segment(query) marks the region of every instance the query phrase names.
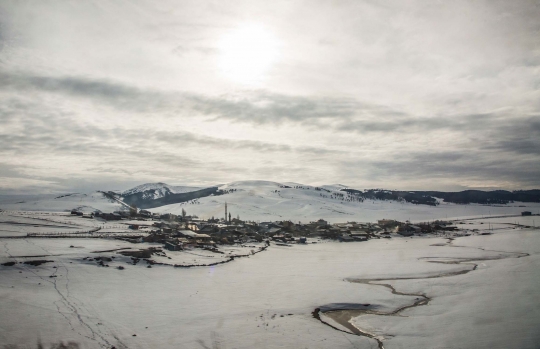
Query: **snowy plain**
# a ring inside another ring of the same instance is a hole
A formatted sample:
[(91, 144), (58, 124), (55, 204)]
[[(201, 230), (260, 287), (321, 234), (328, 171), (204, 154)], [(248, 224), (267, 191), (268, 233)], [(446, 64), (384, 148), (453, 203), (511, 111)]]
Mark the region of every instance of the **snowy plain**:
[[(329, 348), (378, 348), (379, 344), (375, 339), (357, 335), (321, 312), (322, 322), (313, 316), (315, 309), (334, 310), (366, 307), (377, 313), (388, 313), (417, 302), (420, 294), (430, 298), (428, 304), (409, 308), (393, 316), (366, 314), (355, 316), (346, 324), (376, 337), (385, 348), (537, 348), (540, 338), (536, 330), (540, 325), (540, 233), (538, 216), (525, 217), (517, 216), (525, 209), (537, 214), (540, 204), (518, 203), (497, 206), (441, 204), (436, 207), (384, 201), (349, 202), (326, 196), (341, 186), (326, 186), (323, 193), (310, 187), (287, 183), (288, 189), (274, 182), (233, 182), (220, 188), (231, 193), (157, 208), (150, 211), (196, 214), (203, 218), (222, 217), (225, 201), (234, 217), (262, 221), (290, 219), (305, 222), (323, 218), (333, 222), (359, 221), (374, 222), (383, 218), (417, 221), (460, 218), (456, 223), (464, 235), (475, 231), (493, 233), (449, 239), (442, 237), (424, 237), (380, 239), (351, 243), (319, 241), (305, 245), (281, 246), (273, 244), (265, 251), (229, 262), (230, 256), (250, 254), (261, 246), (220, 246), (223, 254), (197, 249), (189, 251), (167, 251), (151, 258), (166, 265), (148, 265), (120, 253), (161, 246), (157, 244), (132, 244), (112, 237), (145, 234), (152, 227), (144, 223), (137, 232), (127, 228), (131, 221), (108, 222), (69, 215), (70, 209), (115, 211), (123, 206), (99, 193), (0, 199), (0, 261), (0, 348), (54, 348), (53, 344), (73, 342), (80, 348)], [(30, 234), (68, 234), (69, 238), (26, 237)], [(185, 268), (194, 264), (209, 265), (218, 262), (226, 264)], [(378, 284), (390, 284), (400, 295)], [(46, 261), (38, 266), (27, 262)], [(355, 280), (374, 280), (367, 284)]]
[[(321, 322), (311, 315), (315, 308), (338, 309), (346, 305), (368, 304), (377, 311), (386, 312), (411, 304), (416, 297), (393, 294), (385, 287), (349, 282), (353, 279), (415, 278), (410, 280), (391, 280), (379, 282), (391, 284), (399, 291), (425, 294), (431, 298), (428, 305), (408, 309), (396, 316), (364, 315), (351, 320), (357, 327), (381, 337), (385, 348), (536, 348), (540, 338), (536, 330), (540, 325), (540, 301), (537, 290), (540, 285), (540, 229), (510, 229), (494, 231), (494, 235), (462, 237), (454, 240), (420, 237), (371, 240), (358, 243), (323, 242), (288, 247), (273, 245), (265, 251), (224, 264), (207, 267), (181, 268), (165, 265), (132, 264), (130, 258), (120, 255), (118, 249), (138, 249), (151, 244), (133, 244), (112, 239), (0, 239), (0, 262), (17, 261), (13, 266), (0, 265), (0, 298), (2, 302), (0, 321), (0, 344), (36, 349), (39, 341), (45, 348), (60, 341), (77, 343), (80, 348), (309, 348), (376, 348), (377, 344), (373, 339), (339, 331)], [(197, 255), (166, 251), (175, 259), (208, 261), (208, 252)], [(84, 257), (114, 257), (106, 268)], [(35, 258), (54, 261), (36, 266), (20, 263)], [(437, 278), (433, 276), (471, 270), (476, 263), (477, 269), (464, 274)], [(429, 262), (436, 258), (453, 263), (447, 264)]]
[(69, 211), (76, 208), (82, 212), (89, 213), (98, 210), (105, 212), (111, 212), (122, 209), (123, 205), (115, 201), (108, 199), (100, 192), (93, 192), (88, 194), (82, 193), (77, 193), (58, 195), (21, 196), (12, 195), (10, 196), (4, 196), (0, 195), (0, 209), (12, 211), (47, 211), (54, 212)]

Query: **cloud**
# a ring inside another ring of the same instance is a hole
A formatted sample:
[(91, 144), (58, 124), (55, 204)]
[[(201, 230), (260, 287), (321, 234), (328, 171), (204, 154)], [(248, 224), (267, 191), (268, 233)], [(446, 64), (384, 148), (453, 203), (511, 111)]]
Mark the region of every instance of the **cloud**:
[[(428, 189), (453, 183), (465, 186), (484, 180), (502, 187), (539, 186), (540, 134), (539, 20), (540, 7), (532, 0), (426, 3), (413, 1), (319, 3), (308, 8), (301, 2), (270, 4), (263, 2), (216, 4), (189, 1), (179, 10), (176, 2), (163, 0), (158, 7), (143, 0), (135, 0), (128, 6), (112, 2), (97, 5), (80, 1), (67, 7), (58, 2), (41, 2), (32, 6), (13, 1), (0, 4), (0, 139), (0, 176), (57, 183), (64, 188), (112, 187), (124, 183), (159, 180), (179, 184), (224, 182), (251, 176), (300, 182), (339, 183), (362, 186), (363, 182), (396, 188), (411, 185)], [(246, 87), (220, 71), (218, 42), (229, 32), (249, 18), (256, 18), (280, 40), (279, 58), (255, 86)]]
[[(488, 183), (494, 187), (505, 187), (511, 189), (518, 189), (524, 187), (531, 188), (537, 186), (540, 170), (537, 166), (531, 165), (527, 158), (511, 156), (501, 156), (497, 151), (487, 152), (454, 151), (444, 152), (426, 151), (412, 154), (397, 156), (382, 160), (373, 161), (362, 164), (368, 168), (370, 173), (369, 177), (378, 178), (378, 183), (392, 182), (397, 179), (401, 178), (403, 182), (409, 182), (413, 188), (408, 189), (433, 188), (435, 183), (441, 185), (451, 183), (455, 185), (459, 183)], [(345, 165), (349, 168), (358, 167), (358, 162)]]
[(361, 103), (351, 98), (311, 97), (297, 96), (291, 96), (261, 91), (253, 91), (245, 93), (241, 96), (227, 95), (220, 97), (212, 97), (190, 93), (163, 91), (152, 89), (145, 89), (105, 80), (88, 79), (81, 77), (56, 77), (38, 76), (30, 74), (0, 72), (0, 79), (3, 83), (0, 89), (22, 93), (48, 92), (65, 96), (82, 98), (108, 104), (122, 111), (127, 110), (141, 113), (160, 112), (193, 112), (216, 119), (223, 119), (256, 124), (276, 124), (284, 121), (301, 122), (308, 122), (319, 119), (335, 119), (348, 120), (360, 113), (379, 114), (394, 116), (402, 113), (382, 106)]
[[(143, 89), (114, 82), (71, 77), (59, 78), (1, 73), (6, 82), (1, 89), (8, 95), (28, 90), (34, 98), (7, 97), (0, 111), (0, 117), (6, 124), (0, 143), (3, 153), (28, 157), (39, 154), (50, 159), (62, 157), (72, 164), (78, 157), (86, 163), (77, 170), (68, 170), (71, 176), (109, 177), (111, 182), (118, 183), (120, 178), (158, 178), (170, 181), (170, 171), (188, 168), (191, 179), (206, 173), (205, 181), (212, 181), (211, 177), (228, 178), (230, 173), (251, 173), (258, 177), (261, 173), (288, 174), (296, 178), (309, 168), (318, 168), (318, 172), (303, 177), (319, 181), (322, 173), (334, 175), (339, 168), (345, 168), (347, 173), (361, 173), (365, 177), (398, 181), (413, 178), (470, 178), (479, 181), (482, 177), (509, 182), (513, 179), (526, 186), (533, 186), (540, 170), (530, 164), (531, 159), (512, 156), (507, 153), (534, 156), (539, 156), (540, 124), (536, 115), (515, 116), (511, 110), (443, 117), (419, 118), (382, 106), (364, 104), (351, 99), (312, 98), (280, 95), (256, 91), (237, 99), (211, 97)], [(186, 130), (164, 130), (153, 127), (114, 123), (101, 125), (85, 122), (70, 111), (64, 111), (48, 104), (43, 92), (79, 98), (96, 103), (105, 103), (120, 111), (124, 105), (141, 114), (178, 108), (193, 110), (214, 120), (225, 120), (262, 126), (284, 123), (308, 124), (342, 137), (339, 142), (347, 144), (353, 134), (382, 136), (386, 138), (403, 137), (401, 143), (391, 142), (385, 146), (387, 161), (373, 160), (370, 150), (382, 143), (355, 148), (354, 141), (349, 146), (303, 145), (296, 142), (285, 143), (213, 137)], [(446, 140), (433, 144), (434, 150), (427, 152), (420, 151), (418, 140), (437, 133), (445, 136)], [(44, 165), (21, 170), (27, 176), (43, 175)], [(302, 160), (303, 166), (293, 166), (294, 153)], [(280, 153), (283, 163), (267, 162)], [(255, 154), (262, 158), (259, 163), (248, 160)], [(224, 156), (235, 160), (235, 167), (224, 161)], [(208, 155), (191, 155), (195, 149), (202, 150)], [(320, 169), (324, 163), (337, 169)], [(59, 178), (58, 170), (47, 178)], [(451, 144), (458, 138), (459, 144)], [(507, 167), (497, 167), (498, 163)]]
[(343, 123), (336, 128), (341, 131), (364, 133), (374, 132), (379, 133), (385, 133), (419, 131), (426, 131), (424, 132), (443, 130), (451, 131), (474, 132), (492, 128), (494, 122), (498, 125), (505, 125), (511, 122), (520, 122), (521, 120), (513, 118), (511, 121), (503, 117), (498, 113), (490, 113), (463, 115), (444, 115), (420, 118), (411, 116), (391, 117), (386, 117), (382, 119), (364, 120), (354, 121)]

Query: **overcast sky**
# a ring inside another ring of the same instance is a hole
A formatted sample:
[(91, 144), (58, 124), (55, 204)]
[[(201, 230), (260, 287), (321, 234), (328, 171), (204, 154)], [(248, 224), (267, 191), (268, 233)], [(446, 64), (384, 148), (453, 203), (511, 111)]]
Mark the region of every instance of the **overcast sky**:
[(469, 188), (523, 189), (540, 187), (540, 4), (537, 0), (395, 1), (356, 0), (352, 1), (126, 1), (48, 1), (0, 0), (0, 193), (61, 192), (127, 188), (141, 183), (162, 181), (171, 184), (207, 185), (247, 179), (293, 181), (308, 184), (343, 184), (357, 188), (420, 189), (455, 190)]

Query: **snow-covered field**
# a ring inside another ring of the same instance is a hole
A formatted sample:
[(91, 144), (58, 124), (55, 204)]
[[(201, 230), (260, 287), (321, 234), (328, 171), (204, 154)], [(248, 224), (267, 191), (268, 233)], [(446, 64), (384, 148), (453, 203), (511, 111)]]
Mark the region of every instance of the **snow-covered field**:
[(123, 205), (107, 198), (101, 192), (93, 192), (88, 194), (80, 193), (57, 195), (23, 196), (0, 196), (0, 209), (4, 210), (19, 211), (48, 211), (52, 212), (69, 211), (76, 208), (82, 212), (89, 213), (98, 210), (105, 212), (111, 212), (122, 209)]
[[(540, 286), (540, 230), (519, 228), (495, 230), (493, 235), (458, 238), (452, 241), (441, 238), (394, 238), (355, 243), (329, 242), (288, 247), (273, 245), (265, 251), (224, 264), (207, 267), (178, 268), (168, 265), (155, 265), (150, 268), (143, 262), (133, 265), (131, 257), (121, 256), (119, 249), (137, 249), (155, 246), (151, 244), (135, 244), (109, 239), (0, 239), (0, 263), (19, 262), (11, 266), (0, 265), (0, 297), (2, 304), (0, 319), (0, 344), (32, 349), (41, 341), (47, 349), (51, 343), (71, 341), (84, 348), (248, 348), (377, 348), (377, 342), (373, 339), (337, 330), (312, 317), (314, 309), (340, 309), (369, 304), (368, 308), (380, 313), (386, 313), (413, 304), (418, 297), (403, 293), (424, 294), (431, 299), (428, 304), (407, 309), (395, 316), (363, 315), (351, 320), (357, 327), (380, 338), (385, 348), (537, 348), (540, 341), (540, 301), (537, 290)], [(209, 251), (194, 250), (187, 252), (166, 252), (165, 261), (206, 264), (215, 259)], [(232, 246), (227, 252), (242, 254), (253, 247)], [(53, 261), (36, 266), (18, 263), (37, 259)], [(109, 257), (108, 267), (99, 266), (94, 257)], [(353, 280), (386, 279), (368, 284)], [(376, 283), (392, 285), (399, 295)], [(505, 223), (523, 219), (516, 217)], [(348, 329), (335, 322), (337, 328)]]
[[(2, 211), (0, 214), (0, 237), (21, 237), (31, 235), (46, 235), (50, 236), (84, 234), (91, 234), (96, 237), (107, 235), (136, 235), (147, 234), (153, 229), (151, 221), (131, 221), (127, 220), (117, 221), (106, 221), (99, 219), (89, 219), (63, 212), (29, 211)], [(132, 224), (137, 224), (141, 227), (137, 230), (132, 230), (128, 227)]]

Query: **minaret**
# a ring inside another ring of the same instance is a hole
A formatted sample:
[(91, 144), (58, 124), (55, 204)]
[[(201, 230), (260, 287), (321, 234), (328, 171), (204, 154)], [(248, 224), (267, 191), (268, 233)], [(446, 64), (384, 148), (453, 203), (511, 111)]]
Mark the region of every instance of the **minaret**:
[(225, 201), (225, 222), (227, 222), (227, 204)]

